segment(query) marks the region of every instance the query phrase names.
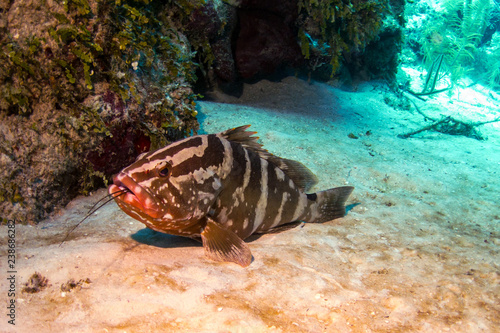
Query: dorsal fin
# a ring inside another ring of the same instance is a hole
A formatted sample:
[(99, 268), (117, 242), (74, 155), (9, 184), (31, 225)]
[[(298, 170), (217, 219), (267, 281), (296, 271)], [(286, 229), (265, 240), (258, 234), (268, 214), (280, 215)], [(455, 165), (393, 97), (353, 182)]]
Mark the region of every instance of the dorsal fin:
[(305, 192), (307, 191), (318, 182), (318, 180), (314, 173), (301, 163), (297, 161), (288, 159), (281, 158), (274, 155), (267, 153), (271, 156), (267, 159), (270, 161), (284, 172), (299, 188)]
[(279, 168), (303, 191), (308, 191), (311, 187), (317, 183), (317, 178), (308, 168), (301, 163), (297, 161), (281, 158), (269, 153), (266, 149), (262, 148), (264, 146), (257, 142), (258, 137), (252, 136), (258, 132), (246, 131), (251, 125), (245, 125), (239, 127), (233, 128), (220, 133), (220, 135), (228, 140), (239, 143), (246, 148), (254, 151), (262, 158), (266, 159)]
[(258, 153), (261, 151), (269, 154), (266, 150), (261, 147), (264, 146), (256, 141), (260, 137), (252, 136), (258, 132), (248, 131), (245, 130), (252, 125), (244, 125), (221, 132), (220, 135), (230, 141), (237, 142), (241, 144), (245, 147), (253, 150)]

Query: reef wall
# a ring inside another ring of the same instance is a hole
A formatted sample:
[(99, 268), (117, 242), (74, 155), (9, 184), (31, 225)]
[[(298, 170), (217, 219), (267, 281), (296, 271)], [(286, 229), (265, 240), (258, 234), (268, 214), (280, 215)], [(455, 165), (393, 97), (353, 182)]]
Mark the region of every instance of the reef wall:
[(15, 0), (1, 2), (0, 21), (0, 163), (0, 219), (16, 218), (18, 222), (35, 223), (65, 204), (79, 193), (86, 193), (106, 183), (111, 175), (134, 160), (137, 154), (162, 145), (195, 132), (198, 126), (191, 84), (196, 80), (191, 46), (174, 22), (188, 16), (200, 1), (182, 1), (182, 7), (175, 0), (165, 5), (160, 2), (138, 1), (68, 0), (47, 0), (41, 1)]
[[(402, 32), (405, 22), (404, 14), (405, 0), (399, 0), (314, 0), (281, 1), (277, 0), (232, 0), (221, 2), (209, 2), (195, 11), (198, 15), (193, 15), (190, 23), (191, 27), (202, 27), (205, 34), (196, 34), (199, 53), (198, 62), (204, 66), (201, 78), (205, 79), (207, 87), (220, 86), (243, 79), (254, 79), (270, 74), (283, 67), (289, 67), (320, 80), (342, 79), (342, 81), (376, 79), (394, 80), (398, 64), (398, 58), (402, 45)], [(192, 30), (186, 33), (192, 41)]]

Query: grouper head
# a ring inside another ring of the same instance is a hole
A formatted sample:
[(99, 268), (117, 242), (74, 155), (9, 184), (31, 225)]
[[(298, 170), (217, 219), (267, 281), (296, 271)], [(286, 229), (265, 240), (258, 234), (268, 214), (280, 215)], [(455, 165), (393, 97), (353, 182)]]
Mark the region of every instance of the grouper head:
[(222, 187), (219, 175), (222, 161), (217, 161), (204, 157), (208, 146), (209, 139), (207, 135), (201, 135), (188, 138), (174, 143), (158, 150), (140, 155), (134, 163), (125, 168), (114, 177), (113, 183), (108, 190), (122, 210), (132, 217), (144, 223), (151, 229), (164, 232), (183, 235), (183, 230), (190, 229), (203, 217), (207, 214), (215, 201)]

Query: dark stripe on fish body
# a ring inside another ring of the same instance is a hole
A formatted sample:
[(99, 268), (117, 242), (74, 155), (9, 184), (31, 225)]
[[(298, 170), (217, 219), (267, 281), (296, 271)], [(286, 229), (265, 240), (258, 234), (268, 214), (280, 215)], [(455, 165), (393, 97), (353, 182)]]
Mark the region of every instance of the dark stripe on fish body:
[[(228, 176), (223, 181), (222, 190), (218, 196), (214, 214), (219, 222), (230, 227), (236, 222), (240, 227), (239, 229), (242, 229), (244, 216), (240, 214), (238, 216), (237, 212), (247, 205), (244, 192), (245, 183), (246, 181), (245, 176), (247, 172), (247, 161), (245, 157), (245, 148), (240, 144), (229, 141), (232, 152), (232, 168)], [(241, 235), (241, 230), (236, 233)]]
[(251, 170), (249, 182), (249, 186), (245, 189), (244, 194), (245, 202), (248, 206), (250, 213), (248, 217), (248, 224), (244, 231), (247, 234), (251, 234), (254, 229), (254, 225), (256, 216), (256, 211), (258, 203), (261, 193), (261, 165), (261, 158), (257, 154), (252, 151), (248, 151), (251, 163)]
[(233, 152), (233, 167), (230, 174), (231, 188), (238, 189), (242, 189), (245, 182), (245, 177), (246, 166), (247, 162), (245, 156), (245, 148), (241, 145), (237, 143), (230, 141)]
[(128, 174), (139, 183), (152, 177), (151, 176), (150, 172), (154, 171), (156, 163), (159, 163), (166, 160), (167, 156), (174, 156), (181, 152), (191, 148), (200, 146), (202, 143), (202, 137), (192, 137), (166, 147), (147, 154), (138, 161), (121, 171)]
[[(218, 197), (218, 205), (216, 213), (225, 223), (234, 224), (232, 230), (239, 236), (243, 238), (247, 237), (252, 233), (255, 219), (257, 204), (260, 197), (261, 165), (259, 156), (252, 151), (245, 148), (240, 145), (232, 143), (233, 151), (233, 162), (241, 167), (234, 168), (226, 180), (223, 193)], [(248, 182), (248, 186), (243, 189), (246, 170), (245, 150), (248, 155), (250, 162), (250, 170)], [(237, 191), (242, 191), (242, 195), (237, 198), (239, 206), (235, 206), (236, 201), (233, 195)]]
[[(269, 220), (256, 230), (264, 231), (288, 222), (292, 222), (293, 216), (294, 213), (298, 204), (298, 198), (300, 194), (297, 187), (290, 187), (290, 179), (284, 175), (282, 170), (271, 164), (268, 171), (269, 183), (268, 210), (267, 216), (269, 216)], [(283, 178), (278, 177), (278, 173), (284, 176)]]
[(208, 146), (204, 154), (201, 158), (201, 164), (204, 160), (205, 164), (215, 166), (221, 166), (224, 162), (224, 154), (225, 148), (221, 138), (220, 138), (215, 135), (208, 135)]
[(157, 159), (162, 160), (166, 158), (168, 156), (174, 156), (179, 153), (186, 149), (187, 149), (200, 146), (202, 143), (202, 138), (200, 137), (191, 137), (176, 145), (174, 144), (172, 147), (168, 146), (168, 148), (164, 150), (160, 149), (160, 151), (156, 154), (152, 155), (152, 159)]
[(245, 192), (248, 193), (249, 198), (255, 199), (255, 206), (260, 196), (261, 191), (260, 190), (260, 184), (262, 176), (261, 175), (262, 170), (261, 167), (261, 158), (256, 154), (252, 151), (249, 151), (249, 155), (251, 162), (251, 167), (250, 180), (249, 182), (250, 186), (248, 186)]
[(266, 208), (265, 217), (258, 229), (267, 229), (271, 227), (278, 213), (279, 208), (281, 200), (281, 193), (278, 193), (278, 187), (280, 187), (280, 182), (277, 177), (276, 172), (276, 166), (269, 162), (267, 168), (267, 182), (268, 186), (267, 195), (267, 204)]
[[(204, 169), (208, 166), (220, 166), (223, 162), (224, 157), (223, 150), (224, 152), (224, 147), (221, 141), (217, 136), (213, 135), (207, 135), (207, 146), (202, 155), (194, 155), (177, 165), (173, 172), (171, 176), (174, 177), (180, 176), (188, 174), (197, 170)], [(183, 153), (187, 153), (190, 152), (186, 149), (197, 150), (202, 144), (201, 140), (196, 140), (199, 141), (198, 146), (192, 146), (183, 150)], [(172, 159), (175, 161), (175, 154)]]

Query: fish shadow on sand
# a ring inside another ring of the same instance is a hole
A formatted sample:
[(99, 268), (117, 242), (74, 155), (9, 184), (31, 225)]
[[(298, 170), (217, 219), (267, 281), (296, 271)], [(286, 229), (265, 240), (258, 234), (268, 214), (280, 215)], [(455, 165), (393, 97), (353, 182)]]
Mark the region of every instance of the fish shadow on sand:
[(157, 247), (162, 248), (170, 248), (193, 247), (200, 247), (203, 245), (201, 243), (189, 238), (167, 234), (155, 231), (148, 228), (144, 228), (129, 236), (134, 240), (140, 243)]
[[(153, 230), (148, 228), (144, 228), (129, 236), (132, 238), (132, 239), (142, 244), (149, 245), (161, 248), (191, 247), (201, 247), (202, 243), (195, 240), (187, 237), (177, 236), (159, 232)], [(254, 234), (247, 238), (244, 242), (252, 242), (258, 239), (265, 234)]]
[[(185, 237), (177, 236), (158, 232), (148, 228), (144, 228), (129, 236), (134, 240), (142, 244), (163, 248), (171, 248), (194, 247), (200, 247), (202, 246), (201, 242)], [(286, 225), (280, 230), (270, 233), (280, 233), (284, 231), (298, 227), (303, 226), (303, 221)], [(260, 239), (264, 234), (253, 234), (244, 241), (250, 243)], [(346, 206), (346, 215), (352, 209), (361, 203), (354, 203)]]

